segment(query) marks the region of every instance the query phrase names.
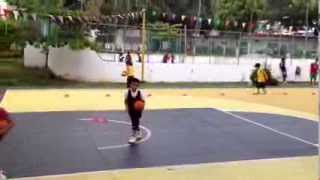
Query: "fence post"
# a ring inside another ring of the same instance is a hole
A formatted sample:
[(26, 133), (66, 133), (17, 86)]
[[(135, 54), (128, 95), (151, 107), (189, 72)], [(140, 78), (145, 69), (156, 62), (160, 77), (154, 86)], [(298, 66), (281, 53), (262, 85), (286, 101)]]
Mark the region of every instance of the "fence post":
[(145, 9), (141, 10), (143, 11), (143, 16), (142, 31), (142, 55), (141, 53), (142, 59), (142, 64), (141, 77), (142, 83), (145, 79), (145, 53), (147, 48), (146, 45), (146, 11)]
[(278, 40), (278, 53), (279, 57), (281, 57), (281, 53), (282, 39), (282, 35), (281, 32)]
[(184, 29), (184, 56), (183, 63), (185, 63), (187, 56), (187, 27), (185, 24)]
[(182, 55), (181, 55), (183, 51), (182, 49), (183, 35), (182, 30), (180, 30), (179, 33), (179, 39), (180, 43), (179, 41), (179, 46), (177, 54), (179, 54), (179, 62), (182, 63), (182, 58), (181, 60)]
[(287, 51), (290, 52), (290, 57), (291, 65), (293, 65), (293, 54), (294, 50), (293, 52), (294, 40), (294, 35), (292, 35), (291, 41), (291, 45), (289, 46), (290, 50), (291, 51)]
[(214, 38), (210, 37), (208, 38), (210, 38), (209, 43), (210, 48), (209, 46), (210, 50), (209, 59), (209, 64), (212, 64), (212, 48), (213, 50), (212, 45), (212, 39)]
[(237, 65), (241, 64), (240, 63), (240, 52), (241, 44), (242, 32), (240, 32), (239, 35), (239, 39), (238, 40), (236, 52), (237, 60)]

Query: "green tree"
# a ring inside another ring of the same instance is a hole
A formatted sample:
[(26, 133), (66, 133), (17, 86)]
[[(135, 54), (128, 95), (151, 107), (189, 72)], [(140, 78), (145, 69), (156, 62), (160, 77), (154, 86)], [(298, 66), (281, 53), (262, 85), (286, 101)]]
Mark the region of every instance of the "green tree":
[(231, 21), (250, 22), (255, 21), (259, 19), (260, 18), (265, 17), (266, 13), (266, 1), (264, 0), (218, 0), (218, 2), (217, 7), (218, 5), (216, 16), (220, 19), (224, 21)]
[(290, 0), (289, 9), (290, 7), (289, 11), (288, 16), (291, 16), (292, 18), (301, 22), (305, 22), (302, 24), (307, 25), (305, 24), (310, 24), (310, 20), (317, 20), (318, 13), (317, 11), (318, 1), (316, 0)]
[(178, 25), (172, 25), (165, 23), (153, 23), (155, 24), (150, 24), (148, 25), (151, 33), (151, 37), (152, 37), (159, 40), (165, 41), (177, 38), (178, 37), (181, 30), (181, 25), (177, 24)]
[(108, 15), (122, 13), (126, 13), (134, 11), (141, 10), (142, 8), (146, 8), (148, 4), (148, 0), (104, 0), (104, 2), (97, 8), (100, 8), (102, 14)]
[(63, 0), (7, 0), (9, 4), (12, 4), (18, 6), (18, 7), (28, 9), (26, 10), (30, 12), (43, 13), (50, 13), (55, 14), (59, 13), (63, 10), (63, 6), (64, 2)]

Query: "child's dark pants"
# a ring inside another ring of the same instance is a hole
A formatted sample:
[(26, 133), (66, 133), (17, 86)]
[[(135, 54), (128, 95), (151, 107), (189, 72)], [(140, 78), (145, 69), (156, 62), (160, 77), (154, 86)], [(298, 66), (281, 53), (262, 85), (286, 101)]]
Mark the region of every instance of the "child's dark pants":
[(129, 114), (132, 124), (132, 130), (135, 131), (140, 131), (140, 124), (141, 112), (129, 112)]

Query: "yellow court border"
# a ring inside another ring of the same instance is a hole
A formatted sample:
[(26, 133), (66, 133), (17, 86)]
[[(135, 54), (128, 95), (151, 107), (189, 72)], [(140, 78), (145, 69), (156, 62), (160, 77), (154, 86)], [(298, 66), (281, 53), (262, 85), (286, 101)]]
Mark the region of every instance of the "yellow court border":
[[(248, 161), (232, 163), (216, 163), (187, 166), (178, 166), (172, 169), (167, 167), (152, 168), (98, 172), (84, 173), (62, 176), (51, 176), (35, 178), (30, 179), (77, 179), (81, 180), (92, 179), (133, 180), (144, 179), (148, 180), (177, 179), (211, 179), (215, 177), (220, 180), (257, 180), (281, 179), (303, 180), (316, 179), (317, 173), (317, 157), (302, 157), (300, 158), (295, 158), (272, 160)], [(59, 111), (92, 111), (115, 110), (124, 110), (122, 101), (124, 90), (116, 89), (112, 90), (98, 89), (94, 90), (80, 89), (52, 89), (50, 90), (9, 90), (0, 104), (11, 112), (36, 112)], [(193, 95), (192, 90), (151, 90), (147, 89), (145, 94), (152, 94), (147, 101), (147, 109), (154, 109), (194, 108), (213, 108), (225, 111), (233, 111), (254, 112), (269, 113), (297, 117), (312, 120), (316, 120), (316, 115), (311, 113), (280, 107), (269, 105), (224, 98), (223, 96), (207, 97)], [(195, 91), (213, 91), (213, 90), (197, 89)], [(214, 90), (214, 91), (219, 93), (223, 90)], [(186, 91), (188, 94), (183, 93)]]
[[(29, 112), (39, 112), (62, 111), (92, 111), (115, 110), (124, 110), (123, 99), (124, 90), (110, 90), (98, 89), (94, 90), (82, 89), (78, 90), (70, 89), (54, 89), (50, 90), (8, 90), (3, 100), (0, 104), (3, 107), (14, 113)], [(237, 100), (226, 99), (222, 97), (216, 97), (214, 98), (197, 96), (182, 94), (183, 90), (173, 90), (174, 91), (182, 91), (175, 94), (170, 92), (171, 90), (144, 90), (149, 94), (153, 95), (147, 99), (147, 108), (151, 110), (156, 109), (192, 108), (213, 108), (228, 111), (235, 111), (268, 113), (291, 116), (312, 120), (316, 120), (318, 118), (315, 114), (269, 105)], [(209, 91), (207, 90), (199, 90), (202, 91)]]

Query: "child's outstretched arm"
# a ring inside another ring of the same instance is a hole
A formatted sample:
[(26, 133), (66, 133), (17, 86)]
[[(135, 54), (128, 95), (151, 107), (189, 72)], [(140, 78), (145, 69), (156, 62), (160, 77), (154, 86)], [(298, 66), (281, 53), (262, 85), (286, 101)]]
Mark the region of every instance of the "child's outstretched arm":
[(141, 90), (140, 92), (142, 101), (145, 103), (146, 103), (145, 96), (143, 92)]

